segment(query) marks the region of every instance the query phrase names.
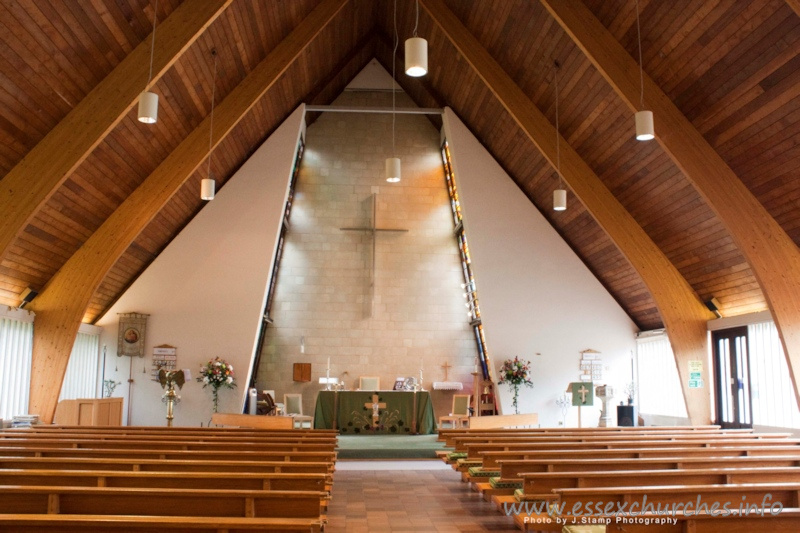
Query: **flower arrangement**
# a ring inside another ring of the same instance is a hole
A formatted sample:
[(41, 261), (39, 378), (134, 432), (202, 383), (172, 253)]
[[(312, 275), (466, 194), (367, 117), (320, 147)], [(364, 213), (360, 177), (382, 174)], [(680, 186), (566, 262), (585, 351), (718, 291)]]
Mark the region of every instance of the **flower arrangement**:
[(221, 387), (232, 388), (236, 387), (234, 375), (233, 366), (218, 357), (217, 357), (200, 367), (199, 374), (197, 381), (203, 383), (203, 388), (212, 387), (212, 395), (214, 412), (218, 412), (218, 392)]
[(498, 384), (509, 384), (513, 389), (513, 404), (516, 414), (519, 414), (518, 407), (518, 390), (521, 385), (529, 387), (533, 387), (533, 383), (529, 377), (531, 361), (522, 361), (517, 356), (513, 360), (509, 359), (505, 361), (499, 370), (500, 378)]
[(112, 396), (117, 386), (121, 384), (121, 382), (108, 379), (103, 381), (104, 392), (104, 396), (108, 398)]

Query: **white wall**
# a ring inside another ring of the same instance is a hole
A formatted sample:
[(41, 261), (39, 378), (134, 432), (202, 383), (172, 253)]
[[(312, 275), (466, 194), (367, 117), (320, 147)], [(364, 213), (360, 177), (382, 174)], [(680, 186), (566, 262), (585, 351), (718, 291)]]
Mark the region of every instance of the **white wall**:
[[(149, 379), (153, 346), (169, 344), (177, 347), (177, 368), (189, 368), (196, 378), (201, 364), (219, 355), (233, 365), (238, 386), (235, 390), (220, 389), (220, 411), (241, 412), (246, 393), (269, 278), (296, 147), (304, 124), (304, 106), (301, 106), (283, 123), (158, 257), (98, 322), (104, 329), (100, 344), (107, 347), (105, 378), (123, 381), (114, 396), (128, 396), (128, 376), (133, 375), (129, 425), (165, 425), (166, 408), (161, 399), (163, 391), (158, 383)], [(118, 313), (149, 313), (146, 336), (145, 358), (116, 358)], [(193, 379), (180, 392), (182, 400), (175, 410), (175, 425), (197, 426), (208, 421), (211, 415), (211, 393)]]
[[(562, 414), (555, 404), (556, 398), (563, 394), (569, 382), (578, 381), (580, 350), (591, 348), (599, 351), (605, 367), (602, 382), (614, 386), (618, 392), (617, 405), (623, 398), (623, 387), (631, 378), (631, 362), (635, 347), (636, 326), (627, 315), (524, 194), (449, 108), (445, 108), (444, 123), (445, 134), (450, 146), (471, 254), (489, 355), (495, 372), (505, 359), (517, 356), (532, 362), (534, 389), (522, 388), (520, 395), (520, 412), (537, 412), (542, 426), (558, 426)], [(582, 408), (583, 426), (595, 426), (599, 417), (600, 400), (595, 400), (596, 409)], [(503, 413), (512, 413), (510, 389), (506, 386), (498, 386)], [(566, 426), (577, 426), (577, 408), (570, 408)]]

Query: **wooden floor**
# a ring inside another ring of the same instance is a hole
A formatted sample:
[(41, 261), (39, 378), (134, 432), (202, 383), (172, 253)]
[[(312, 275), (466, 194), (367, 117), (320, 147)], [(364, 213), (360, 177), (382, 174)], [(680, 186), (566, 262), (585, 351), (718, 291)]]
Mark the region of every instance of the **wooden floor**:
[(434, 469), (419, 470), (419, 461), (339, 461), (334, 477), (333, 496), (328, 509), (327, 533), (432, 532), (454, 533), (491, 531), (497, 533), (518, 533), (511, 519), (503, 516), (471, 490), (468, 484), (461, 482), (459, 474), (440, 462), (428, 461)]

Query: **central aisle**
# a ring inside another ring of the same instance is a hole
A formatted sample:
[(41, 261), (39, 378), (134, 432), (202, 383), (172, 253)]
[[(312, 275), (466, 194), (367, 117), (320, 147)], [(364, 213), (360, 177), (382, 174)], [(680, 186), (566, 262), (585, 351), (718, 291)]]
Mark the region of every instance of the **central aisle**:
[(357, 461), (339, 460), (336, 465), (333, 487), (333, 496), (328, 509), (327, 533), (435, 532), (450, 533), (473, 532), (518, 533), (511, 520), (497, 512), (465, 483), (461, 483), (459, 474), (439, 460), (413, 461)]

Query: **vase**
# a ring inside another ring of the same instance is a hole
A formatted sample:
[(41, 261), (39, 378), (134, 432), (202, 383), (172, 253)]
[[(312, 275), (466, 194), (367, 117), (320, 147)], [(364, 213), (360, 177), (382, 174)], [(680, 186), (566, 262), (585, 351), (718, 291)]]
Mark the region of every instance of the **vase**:
[(518, 396), (519, 384), (514, 383), (513, 385), (512, 383), (513, 389), (513, 400), (512, 404), (514, 408), (515, 414), (519, 414), (518, 407)]
[(213, 410), (214, 414), (218, 412), (218, 388), (214, 387), (212, 389)]

